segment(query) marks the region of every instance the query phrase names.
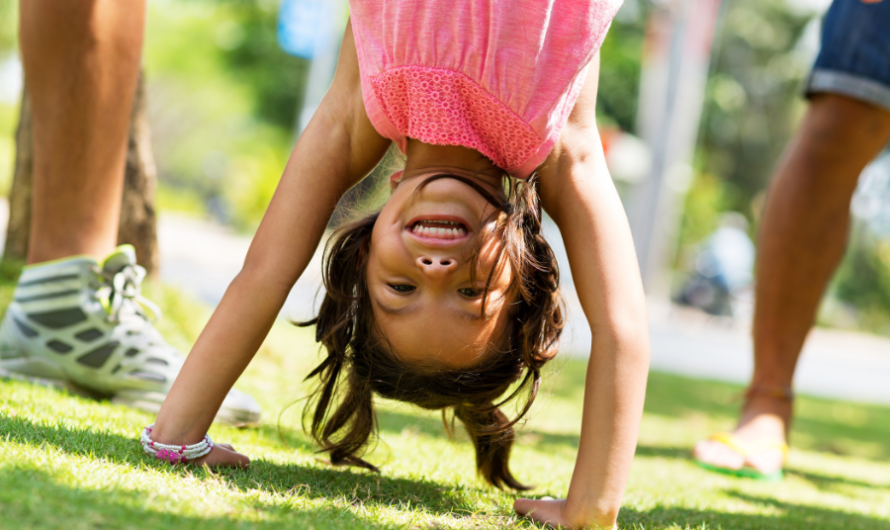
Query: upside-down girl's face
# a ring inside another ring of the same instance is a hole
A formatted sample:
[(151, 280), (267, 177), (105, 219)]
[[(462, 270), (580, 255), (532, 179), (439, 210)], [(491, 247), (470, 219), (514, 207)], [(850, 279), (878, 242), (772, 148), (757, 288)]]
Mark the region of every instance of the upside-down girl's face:
[[(500, 344), (508, 323), (509, 304), (508, 297), (513, 273), (504, 258), (494, 267), (503, 242), (494, 236), (479, 250), (476, 275), (471, 274), (470, 258), (485, 222), (495, 219), (498, 208), (470, 185), (452, 177), (437, 178), (423, 185), (431, 177), (445, 173), (451, 173), (470, 178), (495, 197), (503, 197), (498, 179), (455, 171), (449, 167), (449, 171), (425, 171), (409, 175), (393, 182), (394, 190), (373, 228), (367, 266), (367, 282), (374, 315), (379, 328), (397, 356), (404, 361), (457, 369), (475, 364), (492, 345)], [(483, 293), (490, 274), (491, 278), (483, 311)]]

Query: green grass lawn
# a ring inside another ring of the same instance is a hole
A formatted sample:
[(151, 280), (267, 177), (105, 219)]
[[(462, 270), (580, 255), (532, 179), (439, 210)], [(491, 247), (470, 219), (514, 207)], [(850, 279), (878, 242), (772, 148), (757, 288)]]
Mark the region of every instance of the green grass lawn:
[[(220, 471), (166, 466), (144, 455), (137, 441), (138, 432), (153, 419), (152, 415), (17, 381), (0, 381), (0, 529), (232, 528), (305, 529), (403, 528), (420, 529), (535, 528), (533, 524), (512, 514), (511, 505), (516, 494), (490, 488), (474, 476), (473, 451), (466, 438), (447, 439), (438, 415), (387, 402), (378, 403), (381, 438), (368, 459), (382, 467), (381, 474), (326, 465), (299, 427), (300, 402), (292, 406), (307, 391), (299, 382), (318, 357), (311, 331), (278, 324), (237, 386), (255, 396), (265, 409), (262, 426), (246, 430), (215, 425), (210, 431), (215, 440), (229, 442), (253, 459), (250, 469)], [(621, 528), (794, 529), (890, 529), (890, 408), (800, 397), (787, 476), (783, 482), (767, 484), (710, 473), (693, 465), (688, 452), (694, 441), (733, 424), (739, 387), (655, 373), (651, 375), (642, 433), (620, 519)], [(535, 484), (534, 495), (564, 496), (571, 475), (578, 438), (584, 364), (576, 360), (558, 360), (546, 376), (545, 391), (520, 435), (512, 460), (520, 480)], [(173, 343), (186, 349), (208, 316), (208, 310), (167, 289), (158, 288), (149, 294), (168, 312), (161, 328)], [(0, 303), (4, 307), (11, 294), (9, 277), (0, 283)]]

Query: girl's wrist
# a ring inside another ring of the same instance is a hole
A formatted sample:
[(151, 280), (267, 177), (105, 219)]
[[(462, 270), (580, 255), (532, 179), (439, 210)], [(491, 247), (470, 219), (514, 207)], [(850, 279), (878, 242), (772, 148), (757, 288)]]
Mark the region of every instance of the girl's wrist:
[(152, 437), (154, 424), (151, 424), (144, 428), (140, 436), (140, 442), (144, 451), (158, 459), (166, 461), (172, 464), (183, 463), (200, 459), (206, 456), (212, 451), (214, 444), (211, 438), (206, 434), (201, 441), (194, 444), (170, 444), (162, 443)]

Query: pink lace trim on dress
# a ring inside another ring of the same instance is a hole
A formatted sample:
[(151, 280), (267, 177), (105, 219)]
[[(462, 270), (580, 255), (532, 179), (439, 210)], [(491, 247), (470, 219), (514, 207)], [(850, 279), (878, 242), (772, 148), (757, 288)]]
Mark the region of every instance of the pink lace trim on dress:
[(373, 78), (375, 92), (385, 114), (402, 135), (432, 144), (443, 145), (459, 145), (476, 149), (504, 170), (510, 170), (520, 166), (536, 153), (543, 141), (528, 124), (497, 99), (465, 75), (451, 70), (416, 66), (409, 66), (388, 70)]

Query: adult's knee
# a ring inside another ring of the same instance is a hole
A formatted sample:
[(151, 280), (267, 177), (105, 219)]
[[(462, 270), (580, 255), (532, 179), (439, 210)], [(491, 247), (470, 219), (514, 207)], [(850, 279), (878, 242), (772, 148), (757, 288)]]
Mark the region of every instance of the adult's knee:
[(814, 95), (810, 102), (806, 117), (802, 125), (804, 138), (823, 156), (841, 156), (845, 158), (865, 158), (870, 161), (887, 143), (890, 133), (890, 111), (863, 101), (840, 95), (827, 93)]
[(20, 28), (23, 57), (27, 64), (30, 59), (53, 63), (52, 58), (63, 58), (66, 63), (72, 55), (80, 56), (104, 48), (113, 48), (116, 55), (128, 61), (140, 61), (142, 41), (145, 23), (145, 0), (129, 0), (122, 2), (111, 0), (68, 0), (60, 2), (55, 0), (21, 0), (20, 5)]

